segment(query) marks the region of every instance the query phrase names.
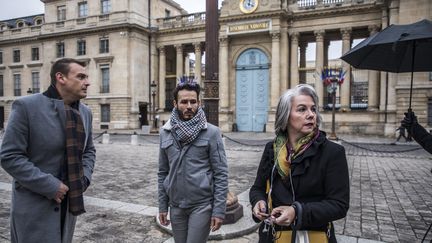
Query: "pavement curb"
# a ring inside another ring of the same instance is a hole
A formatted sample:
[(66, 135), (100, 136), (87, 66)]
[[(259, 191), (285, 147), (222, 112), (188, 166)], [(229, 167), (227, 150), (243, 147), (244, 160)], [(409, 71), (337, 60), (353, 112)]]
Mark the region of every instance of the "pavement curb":
[[(255, 223), (250, 216), (251, 212), (251, 206), (249, 203), (249, 190), (246, 191), (238, 195), (239, 203), (243, 205), (243, 214), (244, 216), (239, 219), (236, 223), (224, 225), (217, 231), (210, 233), (208, 240), (223, 240), (237, 238), (251, 233), (255, 231), (259, 227), (259, 223)], [(172, 235), (172, 231), (171, 226), (164, 226), (160, 224), (158, 217), (156, 217), (156, 223), (159, 227), (161, 229), (168, 234)]]

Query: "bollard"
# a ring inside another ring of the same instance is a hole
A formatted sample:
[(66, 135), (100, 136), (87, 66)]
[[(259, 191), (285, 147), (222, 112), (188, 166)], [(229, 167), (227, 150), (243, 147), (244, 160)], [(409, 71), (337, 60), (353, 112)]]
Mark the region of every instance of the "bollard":
[(131, 136), (131, 145), (138, 145), (138, 135), (134, 134), (132, 135)]
[(108, 133), (104, 133), (102, 136), (102, 144), (109, 144), (110, 140), (110, 135)]

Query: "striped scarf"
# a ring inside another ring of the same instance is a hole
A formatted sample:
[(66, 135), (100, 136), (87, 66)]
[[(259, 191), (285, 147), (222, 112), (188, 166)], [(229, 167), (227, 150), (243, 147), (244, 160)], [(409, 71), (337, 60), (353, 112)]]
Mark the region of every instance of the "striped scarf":
[(173, 109), (170, 122), (178, 138), (182, 143), (187, 144), (191, 143), (198, 135), (202, 129), (207, 126), (207, 121), (203, 110), (200, 106), (195, 116), (191, 119), (187, 121), (184, 121), (179, 118), (178, 112), (176, 108)]
[(311, 146), (314, 141), (318, 138), (319, 134), (319, 130), (315, 129), (314, 131), (299, 139), (293, 147), (289, 146), (287, 134), (279, 134), (274, 141), (273, 145), (274, 151), (275, 164), (277, 169), (280, 176), (284, 179), (289, 175), (291, 162), (300, 155), (308, 148)]
[(69, 205), (69, 212), (75, 216), (85, 213), (83, 197), (83, 191), (84, 189), (82, 184), (83, 172), (82, 158), (83, 152), (83, 147), (85, 139), (85, 133), (82, 120), (79, 111), (65, 104), (66, 120), (66, 163), (65, 169), (67, 169), (67, 177), (69, 189), (68, 193)]

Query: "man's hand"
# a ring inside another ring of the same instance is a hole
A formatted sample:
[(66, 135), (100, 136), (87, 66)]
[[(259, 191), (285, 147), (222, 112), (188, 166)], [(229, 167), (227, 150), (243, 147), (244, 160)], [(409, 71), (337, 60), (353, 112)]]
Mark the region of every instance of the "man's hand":
[(216, 217), (211, 217), (211, 223), (210, 227), (212, 232), (216, 231), (217, 230), (221, 227), (223, 221), (224, 220)]
[(163, 213), (159, 213), (159, 220), (161, 224), (161, 225), (166, 226), (168, 226), (170, 224), (170, 220), (168, 220), (168, 212), (161, 212)]
[(69, 190), (68, 186), (65, 185), (65, 184), (61, 182), (59, 188), (56, 193), (54, 199), (56, 202), (60, 204), (64, 198), (65, 198), (66, 194)]
[(410, 109), (409, 111), (404, 113), (405, 117), (404, 118), (401, 122), (401, 126), (407, 129), (408, 133), (411, 134), (412, 134), (412, 129), (414, 124), (418, 122), (417, 119), (417, 118), (414, 113)]

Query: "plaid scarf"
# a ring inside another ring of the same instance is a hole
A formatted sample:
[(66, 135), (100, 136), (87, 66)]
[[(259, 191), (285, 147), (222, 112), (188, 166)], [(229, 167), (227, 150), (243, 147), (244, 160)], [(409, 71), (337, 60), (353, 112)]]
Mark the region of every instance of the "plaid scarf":
[(82, 162), (83, 146), (85, 139), (85, 133), (82, 120), (79, 111), (65, 104), (66, 120), (66, 157), (67, 163), (65, 167), (67, 170), (67, 177), (69, 189), (68, 193), (69, 205), (69, 212), (75, 216), (85, 213), (83, 197), (83, 186), (82, 182), (83, 174), (83, 167)]
[(287, 134), (278, 134), (273, 144), (274, 151), (274, 155), (276, 167), (280, 176), (284, 179), (289, 175), (291, 162), (300, 155), (308, 148), (311, 146), (314, 141), (318, 138), (319, 134), (319, 130), (315, 129), (314, 131), (299, 139), (293, 147), (289, 146)]
[(177, 136), (182, 143), (187, 144), (191, 143), (198, 135), (202, 129), (207, 126), (207, 122), (203, 108), (199, 107), (197, 112), (193, 118), (187, 121), (184, 121), (179, 118), (178, 112), (176, 108), (173, 109), (171, 116), (171, 124)]

